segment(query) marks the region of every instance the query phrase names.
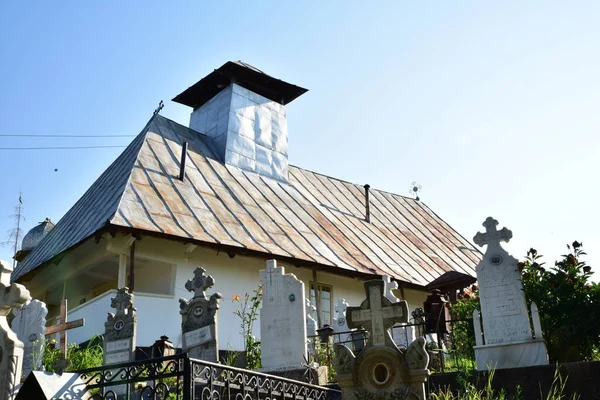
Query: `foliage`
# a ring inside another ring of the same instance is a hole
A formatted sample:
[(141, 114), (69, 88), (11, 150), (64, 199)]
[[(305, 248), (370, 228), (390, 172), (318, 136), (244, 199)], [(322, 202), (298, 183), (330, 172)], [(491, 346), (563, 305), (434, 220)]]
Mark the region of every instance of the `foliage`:
[(598, 350), (600, 346), (600, 314), (597, 309), (600, 299), (600, 285), (591, 282), (590, 278), (592, 274), (591, 269), (581, 258), (587, 254), (583, 251), (581, 243), (573, 242), (572, 247), (567, 245), (569, 253), (561, 256), (552, 268), (546, 269), (541, 261), (542, 256), (533, 248), (528, 251), (524, 262), (517, 264), (522, 272), (524, 290), (529, 301), (535, 302), (538, 306), (544, 337), (548, 345), (549, 356), (552, 361), (564, 362), (569, 361), (591, 360), (598, 357)]
[(475, 336), (472, 318), (474, 309), (480, 310), (478, 288), (474, 284), (470, 290), (465, 290), (461, 299), (451, 306), (452, 317), (455, 321), (452, 327), (453, 346), (454, 350), (451, 358), (455, 364), (466, 366), (473, 365), (474, 356)]
[(257, 369), (261, 367), (261, 352), (260, 343), (253, 334), (253, 326), (259, 315), (259, 309), (262, 299), (262, 287), (259, 285), (257, 289), (253, 290), (253, 295), (246, 293), (242, 302), (239, 295), (232, 296), (232, 301), (239, 303), (238, 309), (233, 313), (241, 319), (241, 332), (244, 342), (244, 348), (246, 355), (246, 368), (252, 370)]
[(333, 382), (336, 375), (337, 374), (333, 366), (333, 359), (334, 355), (333, 348), (333, 343), (328, 341), (322, 341), (320, 337), (318, 336), (311, 339), (314, 343), (314, 347), (309, 345), (309, 349), (312, 348), (316, 350), (313, 354), (309, 354), (309, 359), (306, 365), (309, 365), (314, 362), (320, 366), (327, 366), (328, 372), (328, 378), (329, 382)]
[[(67, 359), (71, 362), (66, 371), (75, 371), (88, 368), (99, 367), (103, 365), (103, 357), (102, 338), (99, 336), (94, 336), (85, 347), (81, 347), (75, 344), (69, 344), (67, 351)], [(54, 362), (60, 358), (60, 350), (55, 339), (53, 339), (45, 342), (45, 350), (42, 359), (42, 364), (45, 370), (51, 372), (55, 372), (54, 366)]]

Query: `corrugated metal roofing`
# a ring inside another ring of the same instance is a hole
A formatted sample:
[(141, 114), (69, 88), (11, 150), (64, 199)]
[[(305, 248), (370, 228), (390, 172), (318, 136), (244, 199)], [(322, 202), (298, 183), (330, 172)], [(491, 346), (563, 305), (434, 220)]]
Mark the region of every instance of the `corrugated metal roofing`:
[[(167, 119), (158, 114), (31, 253), (15, 269), (12, 279), (17, 279), (90, 236), (108, 224), (177, 236), (209, 243), (239, 247), (273, 256), (289, 257), (304, 261), (361, 273), (393, 276), (399, 280), (424, 286), (450, 270), (474, 276), (481, 253), (420, 201), (381, 191), (371, 189), (371, 223), (364, 220), (364, 190), (361, 186), (295, 167), (290, 167), (290, 183), (286, 184), (223, 164), (216, 156), (205, 136)], [(184, 181), (178, 180), (181, 149), (184, 141), (188, 141), (188, 159)]]

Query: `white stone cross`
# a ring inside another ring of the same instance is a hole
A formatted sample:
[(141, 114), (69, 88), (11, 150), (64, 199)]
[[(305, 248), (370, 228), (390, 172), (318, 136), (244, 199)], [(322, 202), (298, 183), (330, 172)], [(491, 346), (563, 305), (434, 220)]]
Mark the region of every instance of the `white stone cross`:
[(194, 292), (194, 297), (199, 297), (207, 300), (206, 294), (206, 290), (214, 286), (215, 282), (214, 278), (212, 276), (206, 275), (206, 270), (201, 267), (197, 267), (194, 271), (194, 278), (187, 281), (185, 287), (189, 292)]
[(336, 318), (345, 318), (346, 310), (348, 308), (349, 304), (347, 303), (345, 299), (339, 299), (335, 306), (334, 307), (334, 311)]
[(10, 278), (12, 270), (6, 262), (0, 260), (0, 399), (13, 399), (15, 386), (20, 382), (23, 353), (23, 343), (18, 340), (17, 336), (10, 328), (8, 324), (7, 317), (12, 309), (19, 309), (31, 299), (29, 291), (22, 285), (10, 282)]
[(385, 283), (381, 280), (365, 281), (365, 287), (367, 298), (359, 307), (348, 307), (346, 315), (348, 326), (350, 328), (358, 328), (364, 326), (370, 334), (369, 339), (369, 343), (373, 345), (389, 345), (393, 343), (388, 331), (395, 324), (401, 322), (407, 322), (408, 314), (406, 301), (391, 303), (384, 295)]
[(386, 276), (382, 276), (382, 279), (385, 283), (385, 297), (393, 303), (397, 302), (400, 300), (392, 291), (398, 289), (398, 283), (391, 278), (390, 276), (384, 275)]
[(500, 242), (504, 242), (508, 243), (512, 236), (512, 231), (511, 231), (505, 227), (499, 231), (496, 228), (498, 224), (498, 221), (491, 217), (488, 217), (483, 224), (486, 229), (486, 233), (478, 232), (473, 239), (475, 243), (481, 247), (487, 244), (499, 244)]

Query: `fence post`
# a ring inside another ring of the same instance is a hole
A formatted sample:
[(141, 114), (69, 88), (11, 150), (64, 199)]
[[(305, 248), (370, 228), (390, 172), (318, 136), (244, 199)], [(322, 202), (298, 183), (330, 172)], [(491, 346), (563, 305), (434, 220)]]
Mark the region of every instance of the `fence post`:
[(194, 381), (192, 375), (191, 361), (186, 353), (181, 361), (184, 363), (183, 392), (183, 400), (189, 400), (193, 399), (193, 385), (192, 387)]

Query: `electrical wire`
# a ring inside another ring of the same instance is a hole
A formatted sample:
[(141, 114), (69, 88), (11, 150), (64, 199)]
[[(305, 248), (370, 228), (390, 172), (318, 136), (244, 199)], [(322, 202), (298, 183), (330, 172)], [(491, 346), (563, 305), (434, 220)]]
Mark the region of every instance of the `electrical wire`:
[(53, 147), (0, 147), (0, 150), (58, 150), (79, 149), (88, 149), (111, 148), (123, 148), (128, 147), (124, 145), (120, 146), (104, 145), (98, 146), (75, 146)]

